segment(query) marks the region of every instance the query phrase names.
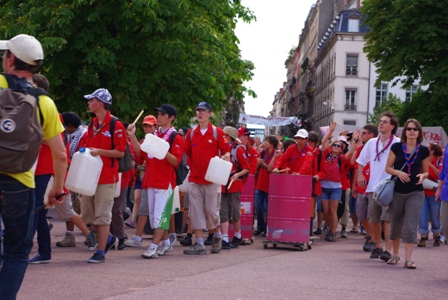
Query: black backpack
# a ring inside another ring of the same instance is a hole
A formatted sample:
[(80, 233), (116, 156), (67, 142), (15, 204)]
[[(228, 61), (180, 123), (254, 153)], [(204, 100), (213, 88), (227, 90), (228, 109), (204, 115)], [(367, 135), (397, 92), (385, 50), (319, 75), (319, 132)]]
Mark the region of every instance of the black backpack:
[[(117, 171), (122, 173), (131, 170), (132, 166), (132, 156), (131, 154), (129, 145), (127, 141), (126, 142), (126, 148), (124, 156), (121, 158), (117, 158), (119, 166)], [(119, 119), (115, 117), (111, 117), (110, 128), (109, 126), (109, 131), (111, 135), (111, 139), (112, 149), (115, 149), (114, 140), (114, 135), (115, 125), (116, 123)], [(90, 128), (94, 125), (92, 120), (89, 124), (89, 128)], [(112, 159), (112, 169), (114, 166), (115, 159)]]
[[(188, 174), (189, 170), (189, 169), (186, 162), (187, 161), (187, 157), (185, 153), (184, 154), (178, 168), (175, 169), (176, 175), (176, 185), (181, 185), (184, 181)], [(177, 134), (179, 134), (179, 133), (175, 131), (170, 134), (169, 140), (170, 148), (171, 149), (172, 144)]]
[(22, 173), (30, 170), (36, 161), (43, 138), (43, 134), (41, 126), (43, 123), (43, 116), (39, 108), (40, 124), (36, 112), (39, 101), (39, 95), (47, 95), (46, 91), (41, 88), (36, 88), (24, 78), (19, 78), (15, 76), (7, 74), (3, 74), (8, 84), (8, 88), (0, 90), (0, 171), (8, 173)]

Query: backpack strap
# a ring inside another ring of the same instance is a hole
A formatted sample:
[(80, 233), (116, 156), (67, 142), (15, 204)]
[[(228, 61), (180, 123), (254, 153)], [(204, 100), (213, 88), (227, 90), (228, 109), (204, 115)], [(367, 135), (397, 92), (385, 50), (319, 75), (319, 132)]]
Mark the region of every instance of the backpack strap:
[(170, 147), (169, 150), (170, 152), (173, 143), (177, 134), (180, 134), (176, 131), (173, 131), (170, 135), (169, 139), (169, 143)]
[[(114, 138), (115, 125), (118, 120), (118, 118), (111, 116), (111, 120), (109, 129), (111, 136), (111, 144), (112, 150), (115, 149)], [(112, 162), (111, 164), (112, 168), (114, 167), (114, 163), (115, 159), (112, 158)]]

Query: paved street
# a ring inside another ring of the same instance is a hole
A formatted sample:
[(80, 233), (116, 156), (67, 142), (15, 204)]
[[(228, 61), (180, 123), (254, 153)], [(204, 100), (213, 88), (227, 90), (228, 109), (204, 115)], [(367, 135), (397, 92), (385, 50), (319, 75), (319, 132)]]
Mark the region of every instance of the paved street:
[[(445, 244), (438, 248), (432, 247), (432, 239), (426, 248), (415, 248), (414, 259), (417, 266), (416, 270), (404, 269), (404, 249), (400, 254), (402, 258), (398, 265), (392, 266), (378, 260), (369, 259), (369, 253), (362, 252), (363, 235), (349, 233), (348, 239), (339, 239), (333, 244), (318, 239), (310, 250), (301, 252), (291, 248), (263, 249), (262, 238), (258, 236), (252, 245), (243, 246), (238, 249), (224, 250), (219, 254), (210, 254), (199, 256), (188, 256), (181, 253), (185, 248), (178, 244), (169, 255), (152, 260), (147, 260), (140, 257), (146, 248), (127, 248), (121, 251), (111, 250), (106, 256), (106, 262), (102, 264), (87, 264), (87, 260), (92, 255), (83, 244), (84, 238), (78, 231), (76, 235), (77, 246), (73, 248), (59, 248), (54, 245), (64, 233), (65, 223), (57, 219), (53, 219), (52, 241), (53, 255), (51, 263), (44, 265), (29, 265), (18, 299), (216, 299), (401, 299), (444, 299), (448, 290), (448, 268), (445, 264), (448, 256), (448, 248)], [(149, 246), (150, 241), (149, 236), (144, 236), (144, 247)], [(128, 236), (132, 237), (133, 229), (126, 229)], [(36, 242), (31, 255), (37, 252)]]

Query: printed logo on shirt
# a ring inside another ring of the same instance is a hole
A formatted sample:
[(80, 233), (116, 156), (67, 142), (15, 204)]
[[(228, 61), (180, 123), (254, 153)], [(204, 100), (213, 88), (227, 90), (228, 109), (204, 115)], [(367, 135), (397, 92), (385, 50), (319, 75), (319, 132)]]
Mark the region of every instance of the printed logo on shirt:
[(306, 154), (310, 156), (313, 156), (312, 152), (307, 152)]
[(212, 140), (208, 140), (209, 143), (212, 143)]
[(107, 137), (111, 137), (111, 133), (109, 131), (105, 131), (101, 133), (103, 134), (103, 135)]

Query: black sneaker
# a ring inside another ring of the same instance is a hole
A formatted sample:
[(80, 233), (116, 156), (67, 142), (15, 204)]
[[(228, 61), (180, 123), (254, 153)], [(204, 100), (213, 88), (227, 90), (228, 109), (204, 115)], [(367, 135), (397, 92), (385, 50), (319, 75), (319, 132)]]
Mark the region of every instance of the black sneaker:
[(315, 230), (314, 233), (316, 235), (321, 235), (322, 233), (322, 229), (321, 228), (317, 228), (316, 232)]
[(263, 231), (258, 229), (254, 231), (253, 234), (254, 236), (258, 236), (263, 233)]
[(242, 238), (238, 238), (234, 236), (230, 244), (230, 247), (233, 248), (238, 248), (240, 244), (241, 245), (242, 243)]
[(111, 241), (106, 244), (105, 253), (109, 252), (107, 251), (109, 250), (113, 247), (111, 246), (114, 246), (117, 240), (117, 238), (116, 237), (112, 235)]
[(117, 248), (118, 250), (122, 250), (127, 247), (126, 246), (125, 242), (127, 240), (124, 238), (120, 239), (119, 238), (119, 242)]
[(222, 244), (221, 249), (230, 249), (231, 247), (230, 243), (223, 240), (222, 239)]
[(386, 262), (390, 259), (391, 259), (391, 255), (392, 256), (388, 251), (384, 251), (380, 256), (380, 259)]
[(213, 243), (213, 234), (209, 234), (207, 238), (204, 242), (204, 245), (212, 245)]
[(366, 252), (372, 252), (375, 248), (376, 247), (376, 243), (372, 241), (370, 240), (372, 239), (366, 239), (366, 241), (364, 245), (363, 246), (363, 250)]
[(101, 263), (105, 262), (105, 256), (99, 253), (96, 253), (86, 262), (91, 263)]
[(187, 235), (184, 239), (180, 240), (180, 244), (184, 246), (191, 246), (192, 244), (192, 235), (188, 234)]
[(381, 248), (375, 248), (372, 252), (370, 256), (370, 258), (376, 259), (380, 257), (380, 256), (383, 252), (383, 249)]

